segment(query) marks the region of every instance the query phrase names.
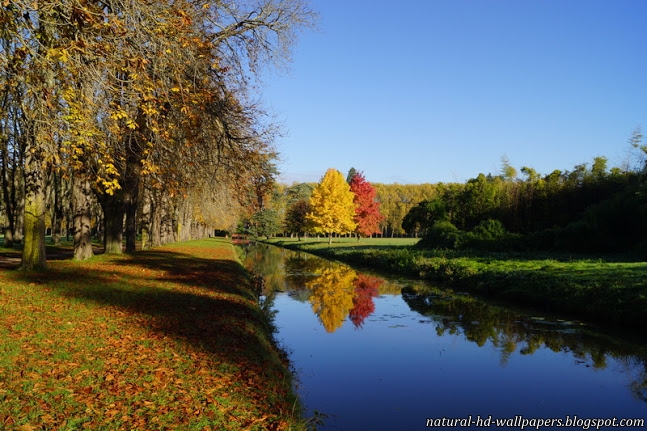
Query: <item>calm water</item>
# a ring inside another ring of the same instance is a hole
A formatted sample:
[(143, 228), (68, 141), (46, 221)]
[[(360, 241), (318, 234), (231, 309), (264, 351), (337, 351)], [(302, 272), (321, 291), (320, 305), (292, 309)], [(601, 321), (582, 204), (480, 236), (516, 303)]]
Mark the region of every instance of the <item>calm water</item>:
[(518, 419), (548, 418), (585, 420), (595, 418), (647, 418), (647, 346), (605, 335), (577, 322), (524, 314), (485, 302), (464, 294), (452, 294), (426, 287), (424, 294), (418, 293), (424, 287), (418, 282), (382, 278), (356, 271), (349, 267), (309, 255), (260, 244), (247, 247), (246, 266), (263, 280), (261, 301), (268, 310), (275, 313), (274, 321), (278, 329), (277, 338), (289, 352), (298, 378), (298, 392), (311, 418), (317, 411), (327, 415), (318, 430), (423, 430), (429, 418), (492, 419), (492, 428), (496, 419), (523, 417)]

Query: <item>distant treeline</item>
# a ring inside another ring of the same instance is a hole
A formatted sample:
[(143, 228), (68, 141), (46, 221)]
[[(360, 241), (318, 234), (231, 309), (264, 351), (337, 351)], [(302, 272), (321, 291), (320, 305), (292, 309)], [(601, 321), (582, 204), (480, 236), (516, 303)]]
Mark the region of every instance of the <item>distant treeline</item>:
[[(642, 145), (642, 133), (637, 129), (629, 140), (634, 157), (634, 163), (625, 162), (624, 167), (607, 168), (607, 157), (595, 157), (590, 167), (585, 163), (577, 165), (571, 170), (556, 170), (544, 176), (531, 167), (522, 167), (519, 174), (504, 156), (499, 174), (480, 174), (464, 183), (387, 184), (373, 183), (383, 220), (380, 225), (381, 237), (409, 236), (422, 238), (420, 245), (424, 247), (449, 249), (476, 248), (491, 250), (550, 250), (588, 253), (625, 252), (647, 253), (647, 145)], [(317, 184), (307, 183), (288, 185), (274, 183), (272, 191), (263, 199), (262, 211), (248, 215), (240, 220), (238, 232), (257, 236), (312, 234), (305, 220), (311, 193)]]
[(643, 162), (639, 168), (623, 170), (619, 168), (607, 169), (607, 158), (597, 156), (589, 169), (586, 164), (577, 165), (572, 171), (555, 171), (543, 177), (530, 167), (521, 168), (524, 179), (519, 179), (515, 170), (505, 162), (501, 175), (495, 176), (481, 174), (463, 184), (439, 184), (436, 188), (436, 197), (421, 202), (407, 213), (402, 224), (407, 233), (422, 236), (421, 246), (437, 248), (470, 248), (534, 250), (563, 250), (577, 252), (647, 252), (647, 171)]

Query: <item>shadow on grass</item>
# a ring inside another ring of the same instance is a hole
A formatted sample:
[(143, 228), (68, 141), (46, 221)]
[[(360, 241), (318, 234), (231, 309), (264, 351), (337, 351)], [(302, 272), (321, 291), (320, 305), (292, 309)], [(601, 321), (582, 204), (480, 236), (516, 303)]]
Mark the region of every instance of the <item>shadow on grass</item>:
[[(22, 244), (14, 244), (14, 246), (10, 248), (5, 248), (0, 245), (0, 270), (5, 269), (16, 269), (20, 267), (22, 258)], [(73, 246), (69, 244), (58, 246), (47, 244), (46, 247), (46, 255), (47, 261), (51, 261), (72, 260), (74, 253)], [(95, 245), (92, 252), (96, 255), (100, 255), (104, 252), (103, 248)]]
[(238, 262), (225, 259), (210, 259), (164, 250), (142, 252), (132, 256), (100, 257), (98, 263), (63, 263), (42, 272), (30, 273), (15, 272), (16, 278), (26, 283), (51, 290), (63, 296), (114, 308), (134, 319), (137, 324), (162, 335), (167, 336), (212, 354), (215, 359), (237, 365), (244, 369), (277, 365), (277, 357), (266, 344), (272, 329), (258, 307), (250, 283), (243, 268)]

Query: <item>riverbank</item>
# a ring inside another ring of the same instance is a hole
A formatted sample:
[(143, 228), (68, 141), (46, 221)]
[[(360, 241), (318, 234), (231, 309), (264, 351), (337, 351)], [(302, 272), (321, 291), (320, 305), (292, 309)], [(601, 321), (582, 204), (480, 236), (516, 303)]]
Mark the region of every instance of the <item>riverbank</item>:
[[(287, 356), (272, 341), (273, 327), (258, 305), (253, 286), (228, 239), (210, 239), (170, 245), (128, 256), (97, 256), (85, 262), (49, 261), (47, 271), (32, 273), (0, 268), (0, 429), (76, 429), (111, 430), (149, 429), (215, 430), (305, 430), (293, 389)], [(2, 251), (3, 258), (11, 259), (11, 252)]]
[(637, 333), (647, 330), (647, 263), (616, 257), (599, 258), (565, 255), (530, 255), (505, 253), (472, 254), (461, 252), (416, 249), (412, 239), (365, 238), (360, 241), (352, 238), (336, 238), (331, 246), (324, 240), (311, 239), (299, 241), (289, 238), (273, 238), (265, 242), (291, 249), (304, 251), (328, 258), (373, 269), (422, 278), (440, 286), (473, 293), (543, 310), (553, 313), (564, 313), (580, 319), (622, 327)]

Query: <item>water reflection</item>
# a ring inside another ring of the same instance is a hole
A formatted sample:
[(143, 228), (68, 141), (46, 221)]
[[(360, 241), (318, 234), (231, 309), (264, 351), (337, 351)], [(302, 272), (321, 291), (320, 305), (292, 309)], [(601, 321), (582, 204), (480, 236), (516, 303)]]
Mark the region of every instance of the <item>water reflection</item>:
[[(309, 306), (329, 336), (345, 331), (344, 322), (351, 322), (357, 336), (346, 333), (339, 340), (353, 339), (352, 344), (337, 347), (341, 350), (356, 348), (358, 358), (361, 351), (376, 352), (383, 345), (398, 350), (398, 356), (393, 356), (394, 349), (371, 355), (370, 360), (375, 361), (381, 356), (388, 359), (393, 373), (404, 372), (392, 381), (407, 381), (407, 375), (423, 355), (427, 362), (444, 351), (422, 351), (430, 342), (431, 334), (448, 348), (462, 339), (466, 345), (478, 346), (483, 352), (494, 351), (499, 369), (512, 368), (511, 375), (521, 372), (536, 376), (533, 380), (540, 382), (555, 379), (549, 386), (569, 385), (565, 376), (575, 375), (571, 367), (584, 371), (588, 368), (599, 375), (611, 373), (615, 382), (622, 380), (644, 412), (647, 407), (647, 348), (642, 341), (631, 341), (602, 333), (576, 322), (529, 315), (504, 307), (494, 305), (471, 296), (433, 288), (422, 283), (407, 281), (403, 290), (403, 283), (358, 272), (347, 266), (305, 254), (259, 244), (245, 248), (245, 263), (250, 270), (264, 277), (263, 296), (272, 299), (277, 292), (288, 292), (290, 298)], [(374, 316), (377, 301), (388, 298), (398, 298), (402, 289), (401, 298), (410, 310), (410, 314), (394, 316), (385, 314)], [(418, 379), (428, 378), (437, 385), (453, 372), (432, 370), (421, 364)], [(539, 384), (521, 395), (506, 395), (519, 402), (548, 389)], [(523, 357), (537, 357), (534, 367), (520, 372), (520, 362)], [(565, 388), (545, 395), (547, 400), (565, 396), (570, 390)], [(595, 409), (586, 402), (587, 397), (605, 397), (602, 392), (595, 394), (578, 394), (587, 409)], [(476, 366), (489, 370), (490, 376), (499, 373), (486, 365), (488, 360), (486, 354)], [(377, 328), (386, 320), (398, 317), (398, 325)], [(315, 343), (311, 332), (295, 343)], [(398, 344), (404, 335), (413, 336), (417, 337), (407, 344)], [(372, 333), (379, 330), (379, 336), (359, 338), (364, 331)], [(509, 383), (508, 391), (516, 390), (514, 380), (503, 380)], [(401, 356), (407, 365), (398, 368), (395, 364)], [(319, 345), (327, 345), (331, 340), (318, 337)], [(396, 326), (412, 332), (394, 334)], [(426, 392), (417, 394), (417, 398), (436, 396)], [(472, 372), (467, 368), (456, 372), (460, 375)], [(410, 389), (390, 388), (391, 393)], [(546, 363), (538, 370), (537, 360)], [(555, 378), (558, 369), (565, 374)], [(617, 408), (610, 403), (606, 408), (610, 410)], [(435, 401), (442, 406), (443, 397)], [(447, 393), (446, 398), (451, 399), (452, 393)], [(514, 359), (515, 367), (508, 366)], [(457, 365), (468, 359), (459, 359)], [(290, 328), (300, 324), (295, 321)], [(457, 383), (448, 381), (447, 386)]]
[(354, 284), (358, 274), (352, 268), (329, 262), (323, 261), (317, 272), (317, 277), (314, 277), (307, 281), (305, 286), (311, 293), (309, 300), (313, 311), (318, 317), (327, 332), (333, 332), (342, 326), (344, 321), (353, 307), (353, 299), (355, 292)]
[(378, 297), (380, 286), (384, 285), (384, 280), (374, 276), (359, 273), (355, 281), (355, 294), (353, 298), (353, 308), (349, 314), (349, 318), (353, 323), (356, 328), (361, 328), (366, 318), (372, 314), (375, 310), (375, 305), (373, 298)]
[(473, 297), (428, 287), (409, 286), (403, 289), (402, 297), (411, 309), (428, 318), (427, 322), (435, 324), (436, 333), (440, 336), (447, 334), (462, 334), (465, 339), (480, 346), (489, 343), (500, 351), (500, 365), (505, 366), (513, 353), (517, 351), (522, 355), (531, 355), (543, 348), (547, 348), (556, 353), (566, 353), (572, 355), (576, 364), (595, 369), (606, 369), (611, 358), (624, 367), (623, 373), (633, 374), (630, 387), (635, 397), (647, 402), (647, 350), (644, 345), (622, 341), (589, 328), (579, 322), (525, 315), (507, 308), (493, 305)]
[(359, 329), (365, 320), (376, 309), (373, 299), (379, 295), (379, 289), (384, 283), (384, 279), (364, 274), (359, 274), (349, 266), (321, 259), (305, 253), (293, 252), (276, 248), (270, 252), (265, 244), (250, 244), (245, 247), (245, 265), (260, 281), (259, 295), (261, 299), (261, 306), (265, 308), (270, 303), (276, 292), (288, 291), (294, 299), (311, 303), (312, 309), (327, 332), (333, 332), (341, 327), (347, 318)]

